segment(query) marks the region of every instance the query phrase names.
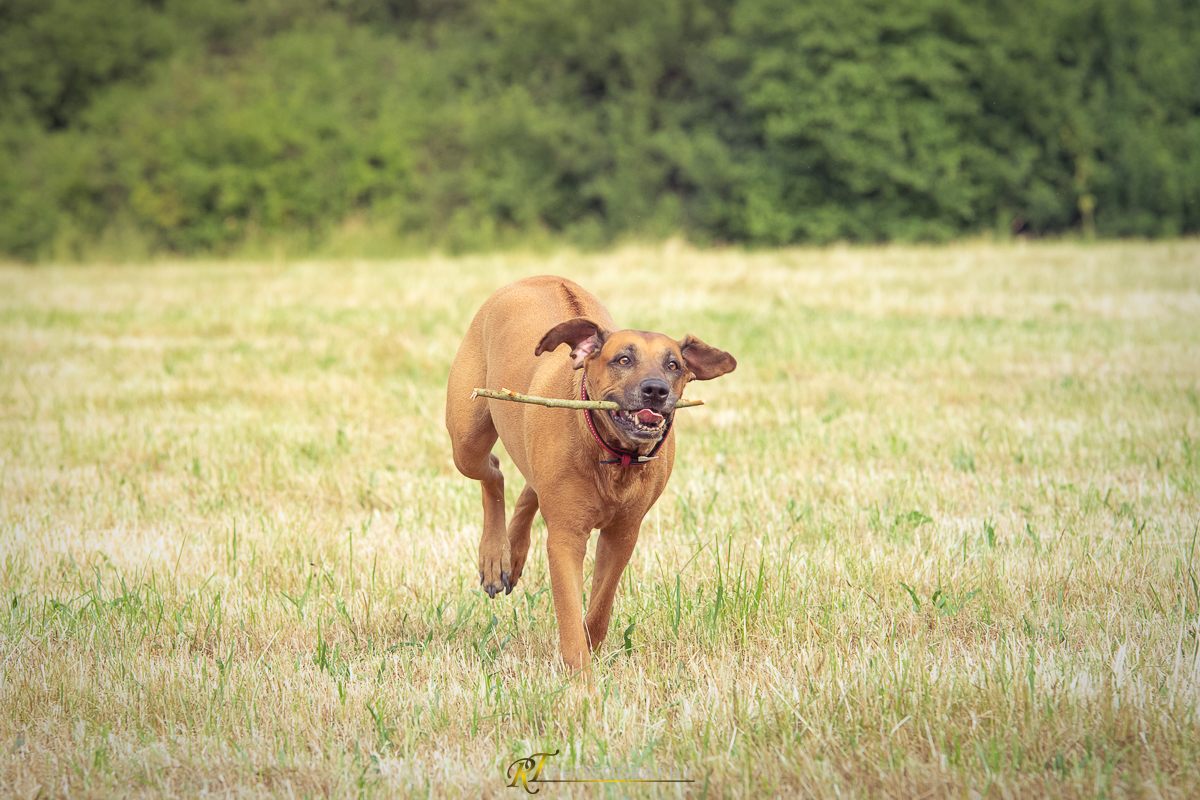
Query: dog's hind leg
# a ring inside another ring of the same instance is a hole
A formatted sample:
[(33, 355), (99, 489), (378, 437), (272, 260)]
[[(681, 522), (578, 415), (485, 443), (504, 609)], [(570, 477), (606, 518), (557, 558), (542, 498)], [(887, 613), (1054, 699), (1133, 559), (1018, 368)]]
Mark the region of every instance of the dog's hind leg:
[(529, 550), (532, 521), (539, 508), (538, 496), (527, 483), (518, 499), (508, 529), (508, 541), (511, 553), (512, 569), (511, 583), (515, 586), (523, 571)]

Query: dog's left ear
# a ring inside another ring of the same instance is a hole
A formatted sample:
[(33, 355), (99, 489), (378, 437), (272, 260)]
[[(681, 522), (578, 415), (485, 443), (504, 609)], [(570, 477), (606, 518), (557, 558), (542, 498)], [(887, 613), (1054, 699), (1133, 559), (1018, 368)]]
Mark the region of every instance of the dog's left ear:
[(732, 371), (737, 367), (736, 359), (729, 353), (710, 346), (688, 333), (683, 341), (679, 342), (683, 358), (689, 370), (696, 380), (711, 380)]
[(562, 344), (567, 343), (572, 347), (573, 369), (580, 369), (587, 357), (600, 349), (610, 333), (594, 321), (586, 317), (576, 317), (557, 324), (546, 333), (535, 350), (535, 356), (552, 351)]

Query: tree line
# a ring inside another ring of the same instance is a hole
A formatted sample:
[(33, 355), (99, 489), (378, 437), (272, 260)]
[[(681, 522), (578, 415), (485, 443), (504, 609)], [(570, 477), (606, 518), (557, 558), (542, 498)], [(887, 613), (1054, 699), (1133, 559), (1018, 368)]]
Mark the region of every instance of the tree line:
[(850, 0), (837, 4), (790, 0), (206, 0), (0, 0), (0, 253), (16, 258), (83, 257), (100, 242), (128, 241), (148, 252), (220, 254), (272, 240), (313, 251), (340, 237), (374, 237), (390, 246), (473, 250), (544, 239), (597, 247), (625, 237), (684, 235), (696, 243), (770, 244), (939, 240), (982, 232), (1161, 237), (1200, 232), (1200, 0)]

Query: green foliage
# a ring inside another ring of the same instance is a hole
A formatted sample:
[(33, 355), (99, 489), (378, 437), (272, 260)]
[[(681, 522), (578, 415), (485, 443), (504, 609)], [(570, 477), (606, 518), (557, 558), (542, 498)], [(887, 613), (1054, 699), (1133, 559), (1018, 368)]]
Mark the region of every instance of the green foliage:
[(862, 0), (839, 6), (769, 0), (670, 0), (650, 5), (621, 0), (281, 0), (261, 4), (230, 0), (0, 0), (0, 252), (24, 258), (79, 256), (105, 241), (136, 240), (146, 252), (218, 253), (284, 239), (305, 251), (360, 230), (399, 245), (476, 249), (552, 237), (594, 247), (624, 236), (662, 237), (681, 230), (694, 240), (776, 244), (837, 240), (939, 240), (983, 230), (1165, 236), (1200, 232), (1200, 6), (1193, 0), (1008, 0), (983, 6), (959, 0)]
[(740, 69), (743, 98), (762, 138), (762, 148), (751, 155), (752, 180), (746, 184), (744, 222), (747, 236), (777, 244), (803, 239), (945, 238), (975, 226), (992, 198), (996, 178), (1009, 178), (1002, 160), (977, 133), (987, 124), (984, 98), (972, 88), (973, 68), (981, 67), (964, 32), (960, 9), (914, 0), (892, 3), (863, 3), (848, 7), (766, 1), (740, 3), (734, 18), (735, 36), (723, 48)]
[(237, 59), (172, 60), (149, 87), (135, 92), (109, 92), (87, 115), (96, 149), (95, 170), (105, 185), (121, 187), (123, 204), (141, 229), (152, 232), (159, 244), (181, 251), (217, 249), (272, 230), (300, 230), (319, 238), (324, 226), (359, 210), (387, 208), (410, 192), (415, 159), (413, 144), (428, 114), (419, 101), (406, 94), (406, 79), (392, 58), (396, 46), (361, 27), (351, 28), (332, 18), (322, 30), (290, 31), (261, 41)]
[(763, 143), (749, 158), (754, 178), (746, 183), (744, 235), (773, 243), (836, 239), (939, 239), (999, 223), (1045, 232), (1077, 226), (1114, 235), (1175, 235), (1200, 228), (1199, 138), (1200, 126), (1200, 18), (1194, 3), (1088, 0), (1038, 4), (1019, 1), (984, 6), (953, 0), (904, 0), (833, 7), (768, 0), (744, 0), (735, 10), (732, 35), (717, 48), (740, 73), (742, 95)]
[(0, 116), (6, 119), (32, 117), (47, 129), (62, 129), (75, 123), (94, 95), (105, 87), (125, 81), (136, 82), (156, 60), (172, 48), (175, 32), (168, 21), (148, 3), (135, 0), (5, 0), (0, 5)]
[[(599, 243), (628, 232), (664, 235), (687, 226), (696, 192), (687, 175), (711, 168), (698, 162), (706, 148), (720, 153), (723, 145), (704, 130), (693, 130), (710, 110), (691, 73), (716, 18), (695, 3), (678, 0), (649, 5), (621, 0), (534, 1), (480, 7), (480, 32), (458, 38), (459, 46), (473, 55), (459, 66), (457, 78), (465, 87), (463, 98), (444, 133), (461, 148), (442, 160), (439, 172), (453, 176), (473, 225), (501, 224), (523, 229), (540, 226), (585, 243)], [(487, 44), (476, 50), (476, 37)]]

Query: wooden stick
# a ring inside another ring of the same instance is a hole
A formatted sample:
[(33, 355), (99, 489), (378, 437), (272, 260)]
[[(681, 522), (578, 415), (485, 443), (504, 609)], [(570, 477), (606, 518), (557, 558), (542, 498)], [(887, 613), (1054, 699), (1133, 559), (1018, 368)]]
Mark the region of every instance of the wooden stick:
[[(620, 406), (616, 402), (608, 401), (590, 401), (544, 398), (516, 393), (508, 389), (492, 390), (477, 387), (472, 394), (472, 399), (479, 397), (539, 405), (554, 408), (605, 410), (620, 410)], [(676, 403), (675, 409), (704, 405), (704, 401), (681, 400)]]

